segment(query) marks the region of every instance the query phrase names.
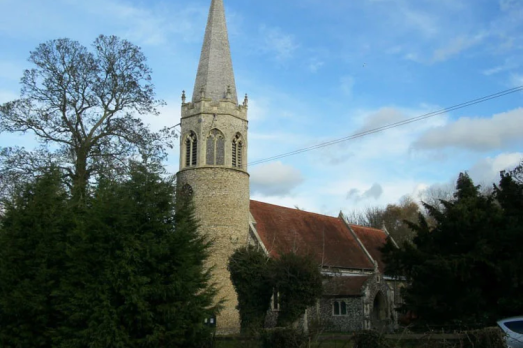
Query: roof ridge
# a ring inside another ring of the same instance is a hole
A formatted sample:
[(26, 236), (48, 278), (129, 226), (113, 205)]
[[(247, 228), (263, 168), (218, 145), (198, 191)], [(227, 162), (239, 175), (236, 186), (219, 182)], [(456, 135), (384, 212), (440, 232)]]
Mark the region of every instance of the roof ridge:
[(361, 228), (373, 230), (382, 232), (383, 233), (386, 235), (385, 231), (383, 229), (379, 228), (372, 227), (359, 225), (355, 224), (353, 224), (349, 223), (349, 225), (352, 227), (353, 226)]
[(250, 201), (263, 204), (290, 210), (303, 213), (310, 214), (318, 215), (338, 220), (338, 218), (334, 216), (322, 214), (320, 213), (312, 212), (304, 210), (293, 208), (282, 206), (270, 203), (268, 203), (251, 199)]

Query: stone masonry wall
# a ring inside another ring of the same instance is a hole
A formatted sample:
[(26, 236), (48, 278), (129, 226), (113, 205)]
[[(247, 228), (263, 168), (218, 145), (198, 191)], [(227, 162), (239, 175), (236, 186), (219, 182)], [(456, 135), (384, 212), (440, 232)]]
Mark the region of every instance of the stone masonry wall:
[[(365, 329), (373, 329), (385, 332), (392, 331), (397, 325), (397, 318), (395, 308), (394, 293), (385, 280), (381, 276), (380, 274), (376, 274), (367, 282), (367, 286), (364, 292), (364, 303)], [(377, 308), (374, 308), (374, 301), (379, 293), (383, 294), (385, 300), (386, 312), (386, 318), (382, 320), (378, 320), (375, 315)]]
[[(242, 135), (244, 144), (243, 153), (243, 170), (246, 171), (248, 147), (248, 122), (246, 118), (247, 108), (243, 106), (239, 106), (229, 101), (213, 102), (208, 100), (204, 100), (196, 103), (187, 103), (182, 106), (182, 118), (181, 122), (182, 134), (180, 141), (180, 169), (185, 168), (185, 146), (184, 142), (190, 131), (194, 131), (198, 139), (198, 154), (197, 167), (206, 166), (206, 139), (212, 129), (219, 129), (225, 136), (225, 167), (232, 167), (232, 141), (238, 132)], [(245, 232), (248, 233), (248, 226)]]
[[(228, 259), (235, 249), (247, 243), (249, 227), (249, 175), (247, 171), (247, 105), (238, 105), (230, 100), (214, 101), (204, 98), (194, 103), (183, 103), (182, 108), (180, 151), (180, 170), (177, 175), (178, 187), (188, 184), (192, 187), (196, 218), (199, 220), (201, 233), (208, 235), (214, 242), (208, 262), (208, 267), (214, 267), (212, 279), (220, 289), (216, 300), (225, 299), (224, 307), (217, 319), (217, 334), (236, 334), (240, 331), (239, 314), (237, 308), (237, 296), (230, 280), (230, 274), (227, 268)], [(225, 137), (225, 161), (223, 166), (206, 165), (206, 140), (212, 129), (219, 129)], [(185, 167), (185, 138), (192, 131), (196, 133), (198, 146), (196, 166)], [(232, 168), (232, 142), (237, 133), (241, 134), (243, 141), (242, 168)]]
[[(347, 298), (322, 298), (319, 302), (319, 319), (321, 323), (327, 326), (329, 331), (342, 332), (346, 332), (357, 331), (363, 329), (363, 302), (361, 297), (349, 297)], [(333, 301), (344, 301), (347, 305), (347, 315), (339, 315), (335, 316), (333, 313)]]
[(220, 289), (217, 298), (225, 300), (224, 308), (217, 318), (217, 332), (222, 333), (237, 333), (240, 327), (236, 293), (230, 280), (230, 274), (227, 268), (228, 259), (235, 249), (246, 243), (249, 212), (249, 178), (247, 173), (235, 169), (215, 168), (196, 168), (184, 170), (178, 173), (178, 182), (181, 188), (186, 182), (192, 186), (196, 217), (200, 222), (200, 231), (213, 238), (213, 244), (209, 261), (209, 266), (214, 266), (212, 281), (216, 283)]

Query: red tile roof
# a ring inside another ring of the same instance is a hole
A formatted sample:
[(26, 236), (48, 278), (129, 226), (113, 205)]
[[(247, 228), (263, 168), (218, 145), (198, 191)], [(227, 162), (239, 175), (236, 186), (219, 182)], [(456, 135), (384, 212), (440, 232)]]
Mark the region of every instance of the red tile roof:
[(250, 211), (256, 222), (256, 229), (258, 234), (271, 256), (275, 257), (282, 252), (294, 251), (300, 253), (311, 253), (319, 263), (323, 263), (324, 266), (351, 269), (374, 269), (373, 265), (354, 237), (341, 219), (337, 218), (274, 205), (250, 200)]
[(384, 273), (385, 269), (385, 265), (382, 259), (382, 255), (379, 249), (384, 246), (387, 240), (387, 236), (383, 230), (355, 225), (349, 225), (363, 244), (373, 259), (377, 261), (380, 272)]
[(323, 294), (327, 296), (361, 296), (363, 287), (366, 282), (371, 276), (336, 276), (329, 279), (324, 285), (323, 290)]

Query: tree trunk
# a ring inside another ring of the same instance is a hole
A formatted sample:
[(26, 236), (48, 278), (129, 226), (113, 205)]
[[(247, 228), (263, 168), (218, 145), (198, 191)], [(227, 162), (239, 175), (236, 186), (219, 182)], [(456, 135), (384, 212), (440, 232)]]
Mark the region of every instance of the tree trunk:
[(75, 171), (73, 179), (73, 186), (72, 191), (73, 201), (80, 205), (84, 205), (85, 203), (87, 192), (88, 177), (87, 164), (87, 149), (79, 149), (75, 152), (77, 153), (77, 158), (75, 166)]

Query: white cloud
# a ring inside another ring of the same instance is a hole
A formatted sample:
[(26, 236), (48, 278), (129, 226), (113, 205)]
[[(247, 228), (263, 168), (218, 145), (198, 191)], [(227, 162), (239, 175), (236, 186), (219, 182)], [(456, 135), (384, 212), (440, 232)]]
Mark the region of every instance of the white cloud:
[(521, 134), (523, 134), (523, 108), (519, 108), (511, 111), (494, 115), (490, 118), (468, 117), (463, 117), (454, 122), (430, 130), (423, 134), (413, 145), (414, 148), (424, 149), (460, 148), (475, 151), (481, 151), (498, 150), (518, 141), (522, 140)]
[(510, 170), (516, 167), (523, 159), (523, 153), (518, 152), (516, 153), (504, 153), (500, 154), (495, 157), (488, 157), (480, 160), (473, 165), (468, 172), (470, 176), (476, 184), (488, 185), (494, 182), (499, 182), (499, 175), (501, 170)]
[(493, 67), (482, 71), (483, 75), (489, 76), (508, 71), (515, 69), (519, 66), (519, 64), (516, 59), (512, 58), (507, 58), (504, 63)]
[(355, 188), (350, 190), (347, 195), (347, 199), (352, 201), (357, 202), (364, 200), (371, 199), (377, 200), (381, 197), (383, 193), (383, 189), (381, 185), (376, 183), (362, 193), (360, 190)]
[(249, 99), (248, 110), (248, 115), (249, 121), (262, 120), (267, 116), (269, 106), (266, 104), (268, 104), (266, 100), (259, 98), (261, 99), (255, 98), (257, 99)]
[(89, 1), (65, 0), (81, 8), (88, 13), (96, 17), (105, 18), (110, 18), (111, 24), (118, 26), (118, 35), (126, 38), (134, 42), (138, 42), (145, 45), (163, 45), (171, 42), (169, 39), (170, 35), (175, 34), (184, 41), (194, 41), (202, 39), (203, 31), (202, 26), (204, 25), (207, 14), (207, 7), (192, 4), (179, 8), (175, 11), (163, 4), (152, 5), (147, 7), (133, 4), (120, 0), (93, 0)]
[(301, 184), (304, 180), (300, 171), (297, 169), (289, 165), (285, 165), (280, 162), (274, 162), (257, 166), (250, 169), (251, 176), (250, 180), (251, 186), (251, 192), (259, 194), (263, 196), (284, 196), (289, 195), (294, 188)]
[(516, 74), (512, 74), (510, 78), (510, 83), (512, 87), (519, 87), (523, 86), (523, 75)]
[(440, 200), (452, 200), (455, 189), (455, 183), (457, 179), (457, 175), (447, 182), (441, 183), (435, 183), (431, 185), (424, 185), (419, 187), (416, 195), (412, 197), (419, 202), (423, 202), (432, 205), (438, 205)]
[(510, 11), (515, 9), (519, 7), (521, 7), (521, 1), (519, 0), (499, 0), (499, 3), (501, 10), (506, 11)]
[(473, 37), (461, 36), (455, 38), (447, 45), (436, 50), (433, 55), (433, 62), (441, 62), (447, 60), (452, 57), (464, 51), (481, 42), (484, 35), (480, 34)]
[(316, 59), (318, 58), (315, 58), (311, 59), (308, 66), (308, 70), (313, 73), (316, 73), (320, 68), (324, 66), (325, 63), (323, 61)]
[(158, 108), (159, 112), (160, 112), (158, 116), (147, 115), (141, 116), (144, 123), (149, 125), (153, 131), (157, 131), (165, 127), (171, 127), (175, 125), (179, 122), (181, 115), (179, 104), (181, 102), (169, 101), (166, 106)]
[(401, 110), (397, 108), (391, 107), (384, 107), (372, 113), (366, 118), (364, 123), (358, 132), (363, 132), (374, 129), (401, 121), (407, 119), (407, 115)]
[(345, 76), (341, 78), (340, 85), (341, 91), (347, 96), (352, 96), (353, 92), (354, 84), (355, 86), (355, 81), (353, 77), (351, 76)]
[(300, 45), (296, 44), (294, 36), (289, 34), (284, 33), (280, 28), (275, 27), (271, 28), (266, 26), (261, 26), (259, 30), (261, 37), (262, 42), (261, 47), (262, 51), (273, 54), (275, 59), (279, 61), (287, 60), (293, 57), (294, 53), (299, 46)]
[(407, 2), (402, 2), (399, 7), (395, 6), (395, 12), (400, 14), (400, 17), (397, 19), (404, 25), (406, 25), (419, 31), (425, 35), (431, 37), (436, 35), (439, 31), (439, 26), (437, 20), (435, 16), (430, 14), (407, 6)]

